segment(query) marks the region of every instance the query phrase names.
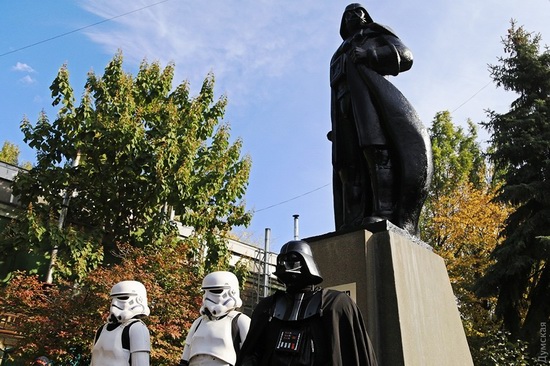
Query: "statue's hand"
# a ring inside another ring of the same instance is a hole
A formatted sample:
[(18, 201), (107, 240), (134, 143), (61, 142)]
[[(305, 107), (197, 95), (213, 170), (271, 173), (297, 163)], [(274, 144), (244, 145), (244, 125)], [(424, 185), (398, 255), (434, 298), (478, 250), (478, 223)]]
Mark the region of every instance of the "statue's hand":
[(368, 51), (360, 47), (356, 47), (350, 52), (350, 56), (353, 62), (356, 63), (363, 62), (367, 59), (368, 55)]

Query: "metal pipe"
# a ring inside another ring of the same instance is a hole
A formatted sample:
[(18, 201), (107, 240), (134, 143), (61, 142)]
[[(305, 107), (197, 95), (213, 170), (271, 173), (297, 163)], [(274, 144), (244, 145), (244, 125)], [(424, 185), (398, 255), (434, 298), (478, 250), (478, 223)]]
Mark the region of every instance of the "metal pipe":
[(300, 215), (296, 214), (294, 216), (293, 214), (294, 220), (294, 240), (299, 240), (299, 222), (298, 220), (299, 216)]
[(270, 241), (270, 237), (271, 229), (266, 227), (265, 232), (264, 252), (263, 265), (263, 296), (264, 298), (268, 296), (269, 278), (269, 262), (268, 264), (269, 259), (268, 252), (269, 254)]

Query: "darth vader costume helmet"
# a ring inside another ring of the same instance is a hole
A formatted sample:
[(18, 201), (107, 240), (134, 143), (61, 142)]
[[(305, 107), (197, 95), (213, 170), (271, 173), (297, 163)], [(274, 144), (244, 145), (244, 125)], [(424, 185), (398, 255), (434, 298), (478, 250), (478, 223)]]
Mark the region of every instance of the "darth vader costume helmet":
[(300, 240), (295, 240), (284, 244), (277, 258), (276, 270), (274, 274), (279, 280), (289, 288), (299, 288), (318, 284), (323, 281), (317, 266), (314, 260), (310, 246), (307, 242)]
[(110, 321), (122, 322), (137, 317), (144, 317), (149, 315), (150, 311), (147, 300), (147, 293), (144, 285), (137, 281), (122, 281), (113, 286), (110, 293), (111, 301), (110, 314), (111, 312)]
[(239, 282), (237, 278), (233, 273), (226, 271), (216, 271), (205, 276), (202, 283), (202, 290), (204, 290), (203, 301), (200, 311), (201, 314), (211, 317), (218, 318), (225, 315), (231, 311), (242, 306), (242, 301), (240, 297)]

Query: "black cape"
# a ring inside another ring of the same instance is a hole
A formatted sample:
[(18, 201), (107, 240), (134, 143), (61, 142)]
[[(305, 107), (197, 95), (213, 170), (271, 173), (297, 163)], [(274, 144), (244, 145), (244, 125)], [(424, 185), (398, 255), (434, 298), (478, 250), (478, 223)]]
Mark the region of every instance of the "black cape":
[[(311, 365), (351, 366), (373, 366), (377, 364), (373, 348), (370, 342), (362, 316), (357, 306), (349, 296), (339, 291), (322, 289), (320, 314), (300, 321), (310, 323), (311, 331), (321, 345), (317, 351), (323, 353), (323, 360), (311, 363)], [(273, 309), (277, 296), (284, 296), (284, 292), (280, 291), (260, 301), (253, 313), (249, 331), (238, 357), (236, 366), (250, 366), (259, 365), (263, 366), (277, 364), (272, 360), (275, 356), (273, 340), (273, 328), (280, 324), (293, 322), (283, 322), (277, 319), (272, 319)], [(297, 362), (290, 365), (301, 365), (302, 363)]]

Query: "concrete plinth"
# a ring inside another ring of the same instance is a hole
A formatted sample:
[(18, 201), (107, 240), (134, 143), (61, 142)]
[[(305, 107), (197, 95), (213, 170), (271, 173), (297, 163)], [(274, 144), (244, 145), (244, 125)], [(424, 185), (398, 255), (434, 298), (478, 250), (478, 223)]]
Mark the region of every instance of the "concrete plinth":
[(311, 246), (314, 257), (324, 279), (322, 286), (347, 291), (357, 303), (363, 314), (380, 365), (387, 366), (401, 365), (414, 366), (467, 366), (473, 364), (455, 299), (443, 259), (431, 251), (429, 246), (413, 238), (389, 223), (384, 222), (376, 226), (347, 233), (333, 233), (305, 239)]

